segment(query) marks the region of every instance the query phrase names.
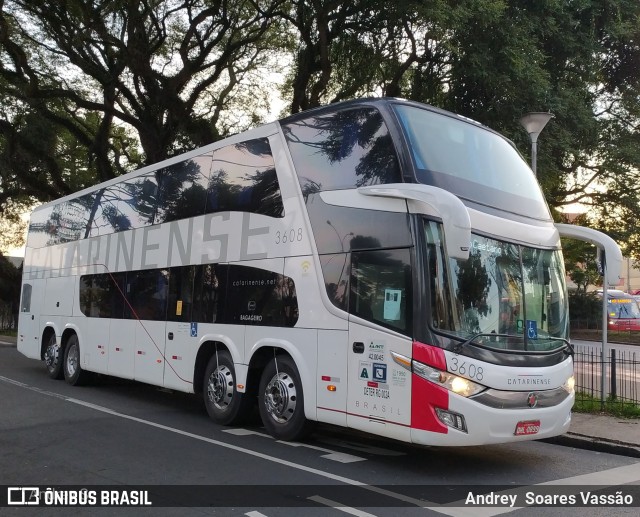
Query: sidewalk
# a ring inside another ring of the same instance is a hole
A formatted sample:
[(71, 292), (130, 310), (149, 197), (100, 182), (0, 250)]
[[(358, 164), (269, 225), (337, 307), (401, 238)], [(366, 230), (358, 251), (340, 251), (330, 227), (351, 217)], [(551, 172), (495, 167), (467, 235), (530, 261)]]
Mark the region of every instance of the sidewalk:
[(607, 415), (584, 413), (573, 413), (569, 432), (565, 435), (547, 440), (547, 441), (577, 448), (635, 457), (640, 458), (640, 419), (625, 419)]
[[(544, 440), (544, 441), (572, 447), (640, 458), (640, 419), (623, 419), (612, 416), (586, 413), (573, 413), (569, 432), (561, 436)], [(0, 347), (15, 347), (17, 338), (9, 336), (0, 336)]]
[(14, 336), (8, 336), (0, 335), (0, 347), (11, 347), (11, 346), (15, 347), (17, 342), (17, 338)]

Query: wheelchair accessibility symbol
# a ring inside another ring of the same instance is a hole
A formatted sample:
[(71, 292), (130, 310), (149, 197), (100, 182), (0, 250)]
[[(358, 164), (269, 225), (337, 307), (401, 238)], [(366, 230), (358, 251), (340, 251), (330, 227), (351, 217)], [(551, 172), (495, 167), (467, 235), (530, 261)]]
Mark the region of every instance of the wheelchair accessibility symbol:
[(530, 339), (538, 339), (537, 326), (537, 322), (534, 320), (526, 320), (527, 338)]

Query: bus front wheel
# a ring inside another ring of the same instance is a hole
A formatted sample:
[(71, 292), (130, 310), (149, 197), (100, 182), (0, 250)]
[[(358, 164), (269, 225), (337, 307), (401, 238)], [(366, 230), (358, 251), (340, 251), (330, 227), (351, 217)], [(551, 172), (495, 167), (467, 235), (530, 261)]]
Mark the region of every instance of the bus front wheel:
[(221, 425), (234, 425), (244, 422), (251, 410), (251, 405), (248, 394), (237, 392), (235, 370), (232, 358), (228, 351), (216, 351), (209, 361), (205, 372), (203, 393), (205, 406), (210, 417), (213, 421)]
[(44, 358), (45, 364), (47, 368), (48, 374), (52, 379), (62, 379), (64, 375), (63, 370), (63, 352), (57, 342), (55, 334), (51, 334), (45, 349)]
[(64, 377), (67, 383), (74, 386), (85, 384), (88, 381), (90, 373), (82, 369), (80, 365), (80, 349), (78, 337), (74, 334), (69, 339), (65, 348), (63, 365)]
[(298, 370), (292, 358), (287, 355), (280, 355), (266, 365), (261, 378), (259, 392), (259, 409), (262, 421), (267, 431), (277, 439), (292, 441), (300, 440), (309, 434), (311, 430), (311, 423), (305, 418), (303, 389)]

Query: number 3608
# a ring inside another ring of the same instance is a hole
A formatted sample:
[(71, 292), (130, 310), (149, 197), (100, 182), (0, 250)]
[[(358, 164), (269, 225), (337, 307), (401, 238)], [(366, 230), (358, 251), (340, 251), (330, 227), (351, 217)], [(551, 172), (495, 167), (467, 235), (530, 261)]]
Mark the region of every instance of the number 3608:
[(288, 230), (282, 231), (278, 230), (275, 234), (275, 244), (285, 244), (291, 242), (302, 241), (303, 237), (303, 232), (301, 227), (296, 229), (293, 228)]
[(453, 373), (457, 373), (475, 380), (482, 381), (483, 377), (483, 368), (477, 366), (473, 363), (468, 362), (464, 361), (461, 362), (459, 358), (455, 357), (451, 359), (451, 363), (449, 366), (449, 370)]

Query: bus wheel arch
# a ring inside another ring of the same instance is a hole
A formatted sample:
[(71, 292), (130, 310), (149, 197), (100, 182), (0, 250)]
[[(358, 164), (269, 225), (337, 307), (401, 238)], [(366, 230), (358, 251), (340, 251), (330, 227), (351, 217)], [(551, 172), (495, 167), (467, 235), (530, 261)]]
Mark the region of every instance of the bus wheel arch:
[(86, 384), (90, 379), (91, 373), (83, 369), (80, 364), (81, 353), (80, 342), (78, 336), (74, 330), (66, 329), (63, 334), (61, 340), (64, 351), (63, 358), (63, 367), (64, 377), (67, 383), (74, 386), (78, 386)]
[(194, 376), (194, 391), (202, 393), (203, 399), (207, 412), (212, 420), (221, 425), (237, 425), (246, 421), (251, 413), (253, 402), (249, 394), (238, 391), (236, 379), (237, 375), (232, 356), (226, 345), (219, 342), (206, 342), (198, 352)]
[(272, 349), (274, 352), (264, 367), (261, 374), (258, 392), (258, 405), (261, 418), (266, 430), (276, 439), (294, 441), (302, 439), (309, 435), (313, 429), (312, 422), (306, 418), (304, 404), (304, 392), (301, 377), (295, 361), (286, 351), (279, 349)]
[(58, 343), (55, 331), (51, 326), (45, 328), (42, 338), (41, 347), (41, 357), (44, 361), (50, 378), (58, 380), (62, 379), (64, 377), (63, 366), (64, 348), (62, 344)]

